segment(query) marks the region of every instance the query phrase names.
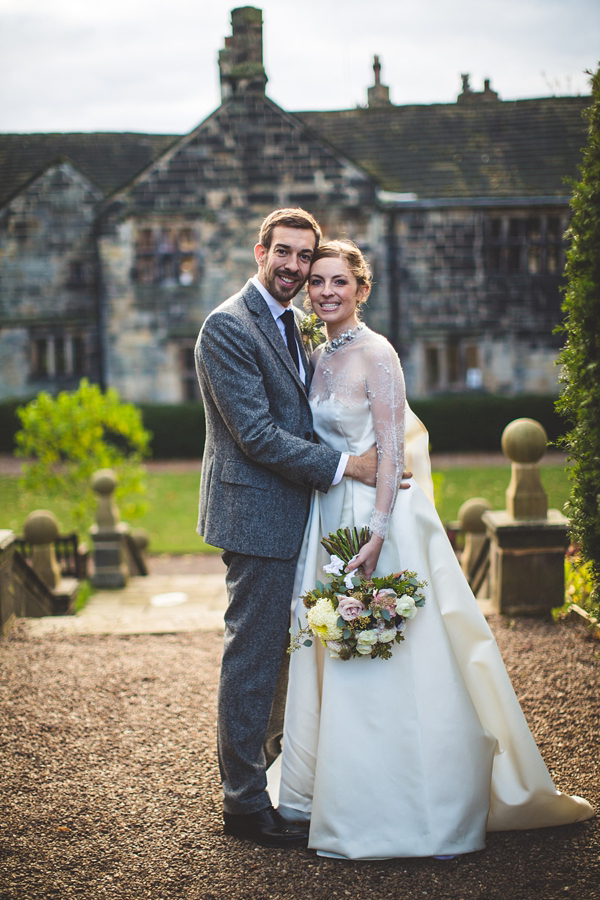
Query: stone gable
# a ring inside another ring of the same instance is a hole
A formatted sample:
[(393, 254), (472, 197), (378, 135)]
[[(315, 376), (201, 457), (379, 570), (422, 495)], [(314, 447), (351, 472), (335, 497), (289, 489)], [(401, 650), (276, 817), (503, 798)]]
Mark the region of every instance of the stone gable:
[(148, 210), (210, 214), (229, 208), (238, 209), (249, 204), (262, 207), (323, 205), (329, 202), (352, 208), (374, 200), (375, 184), (363, 171), (309, 132), (294, 116), (286, 113), (266, 97), (259, 95), (233, 96), (190, 134), (177, 143), (133, 182), (126, 190), (111, 198), (110, 207), (114, 209), (120, 206), (128, 213), (140, 214)]
[(176, 401), (192, 397), (198, 391), (190, 353), (199, 329), (207, 313), (242, 286), (256, 271), (253, 250), (263, 218), (276, 206), (303, 206), (310, 209), (332, 236), (343, 232), (371, 246), (377, 258), (375, 183), (357, 167), (309, 132), (300, 122), (259, 93), (246, 93), (230, 97), (219, 109), (136, 178), (126, 189), (111, 196), (102, 206), (99, 246), (108, 322), (107, 362), (109, 378), (127, 397)]

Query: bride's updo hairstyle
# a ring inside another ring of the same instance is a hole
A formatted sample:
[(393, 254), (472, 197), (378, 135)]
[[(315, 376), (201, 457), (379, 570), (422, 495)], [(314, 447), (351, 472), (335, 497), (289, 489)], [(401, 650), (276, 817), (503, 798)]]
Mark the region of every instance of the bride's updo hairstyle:
[[(319, 260), (323, 258), (340, 258), (345, 261), (350, 272), (355, 278), (359, 287), (366, 286), (368, 290), (357, 306), (357, 313), (366, 302), (371, 291), (373, 277), (370, 267), (358, 246), (351, 240), (345, 239), (343, 240), (332, 240), (321, 244), (316, 250), (311, 261), (311, 268)], [(308, 295), (304, 303), (305, 307), (310, 308), (310, 300)]]

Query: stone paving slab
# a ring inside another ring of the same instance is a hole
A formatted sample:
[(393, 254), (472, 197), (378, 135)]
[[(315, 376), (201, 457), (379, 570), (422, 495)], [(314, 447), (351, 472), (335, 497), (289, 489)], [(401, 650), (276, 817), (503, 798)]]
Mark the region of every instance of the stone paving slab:
[(90, 635), (113, 634), (130, 635), (223, 630), (223, 614), (227, 604), (224, 574), (153, 575), (131, 578), (123, 590), (101, 590), (92, 595), (84, 609), (74, 616), (60, 616), (25, 619), (29, 634), (35, 637), (55, 633)]
[[(74, 635), (119, 635), (158, 634), (224, 630), (223, 617), (227, 602), (224, 573), (206, 574), (165, 574), (131, 578), (123, 590), (101, 590), (92, 595), (85, 608), (75, 616), (59, 616), (24, 619), (30, 636), (39, 637), (54, 633)], [(494, 611), (489, 600), (478, 600), (483, 615), (491, 615)]]

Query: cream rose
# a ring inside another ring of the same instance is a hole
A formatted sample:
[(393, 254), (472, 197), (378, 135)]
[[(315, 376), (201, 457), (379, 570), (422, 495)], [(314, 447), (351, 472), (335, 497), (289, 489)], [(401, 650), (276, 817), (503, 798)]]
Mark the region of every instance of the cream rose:
[(396, 631), (395, 626), (391, 628), (386, 628), (378, 631), (378, 642), (382, 643), (386, 643), (390, 642), (394, 640), (396, 635)]
[(378, 635), (376, 631), (372, 629), (368, 629), (359, 633), (357, 637), (357, 642), (356, 649), (359, 654), (364, 655), (370, 655), (372, 646), (377, 643)]
[(340, 658), (340, 653), (343, 648), (343, 644), (338, 641), (329, 640), (326, 643), (327, 648), (329, 651), (331, 658), (338, 659)]
[(414, 599), (409, 596), (404, 596), (396, 600), (396, 614), (402, 616), (407, 619), (411, 619), (417, 614), (417, 608)]

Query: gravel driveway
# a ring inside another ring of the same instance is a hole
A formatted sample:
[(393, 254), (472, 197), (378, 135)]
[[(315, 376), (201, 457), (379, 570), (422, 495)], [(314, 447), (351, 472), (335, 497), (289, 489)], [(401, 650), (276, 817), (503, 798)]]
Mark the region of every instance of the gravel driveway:
[[(600, 823), (597, 819), (575, 826), (489, 835), (487, 850), (447, 862), (413, 859), (354, 863), (320, 859), (308, 851), (269, 850), (222, 835), (219, 780), (215, 756), (215, 702), (221, 643), (219, 633), (125, 637), (67, 637), (59, 634), (34, 640), (18, 625), (0, 644), (1, 817), (0, 900), (121, 898), (125, 900), (288, 900), (330, 900), (334, 898), (420, 900), (593, 900), (600, 897)], [(491, 622), (520, 700), (558, 788), (583, 795), (599, 807), (598, 767), (600, 644), (584, 639), (576, 627), (521, 620), (510, 623), (497, 616)]]

